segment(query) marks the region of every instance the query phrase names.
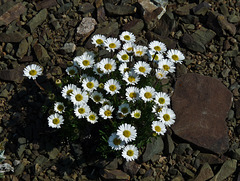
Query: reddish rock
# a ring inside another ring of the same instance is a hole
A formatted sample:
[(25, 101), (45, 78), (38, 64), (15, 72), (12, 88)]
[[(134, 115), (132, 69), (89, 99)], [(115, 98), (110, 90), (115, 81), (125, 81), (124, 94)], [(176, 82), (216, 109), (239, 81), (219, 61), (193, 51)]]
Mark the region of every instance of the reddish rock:
[(228, 128), (225, 120), (227, 116), (232, 103), (232, 93), (217, 79), (193, 73), (191, 74), (186, 74), (180, 77), (177, 81), (175, 85), (175, 91), (172, 100), (173, 109), (176, 115), (176, 121), (172, 128), (175, 134), (182, 138), (199, 146), (220, 154), (226, 152), (229, 146)]
[(49, 7), (57, 6), (57, 1), (55, 0), (45, 0), (38, 2), (36, 5), (36, 9), (39, 10), (46, 8), (51, 8)]
[(135, 161), (131, 161), (129, 162), (125, 162), (123, 166), (123, 168), (124, 172), (128, 173), (131, 177), (132, 176), (136, 175), (139, 170), (141, 167), (141, 165), (136, 163)]
[(82, 19), (82, 21), (77, 29), (77, 35), (76, 39), (79, 40), (80, 38), (83, 43), (89, 35), (90, 37), (90, 34), (94, 31), (95, 27), (96, 24), (97, 26), (97, 23), (95, 19), (90, 17), (86, 17)]

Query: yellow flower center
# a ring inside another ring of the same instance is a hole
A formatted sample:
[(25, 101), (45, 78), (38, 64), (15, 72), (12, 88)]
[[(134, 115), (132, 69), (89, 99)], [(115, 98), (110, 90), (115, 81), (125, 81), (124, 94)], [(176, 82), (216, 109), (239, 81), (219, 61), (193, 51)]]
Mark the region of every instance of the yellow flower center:
[(90, 89), (92, 89), (94, 87), (94, 83), (90, 82), (89, 82), (85, 85)]
[(59, 118), (55, 118), (52, 120), (53, 124), (57, 124), (56, 125), (60, 123), (60, 122)]
[(109, 110), (107, 110), (104, 112), (105, 116), (111, 116), (112, 114), (113, 113)]
[(116, 44), (115, 43), (111, 43), (110, 42), (109, 47), (113, 49), (116, 48)]
[(125, 137), (130, 137), (131, 136), (131, 132), (129, 130), (125, 130), (124, 129), (123, 134)]
[(136, 118), (140, 118), (141, 114), (139, 112), (135, 112), (137, 113), (134, 113), (134, 117)]
[(104, 88), (104, 84), (102, 83), (100, 83), (99, 86), (100, 89), (103, 89)]
[(92, 114), (90, 116), (89, 114), (89, 118), (92, 122), (93, 121), (96, 119), (96, 116)]
[(121, 56), (122, 60), (128, 60), (129, 56), (126, 54), (125, 54)]
[(133, 156), (134, 155), (134, 151), (132, 150), (128, 150), (127, 153), (128, 156)]
[(78, 111), (80, 114), (84, 114), (85, 113), (85, 109), (83, 108), (79, 108)]
[(60, 112), (62, 112), (64, 108), (64, 106), (62, 105), (58, 105), (57, 108)]
[(69, 69), (69, 74), (72, 75), (73, 75), (77, 72), (73, 69), (71, 69), (70, 71)]
[(99, 102), (101, 99), (102, 98), (98, 95), (95, 95), (93, 98), (95, 102)]
[(146, 92), (144, 95), (144, 97), (148, 99), (152, 98), (152, 94), (150, 92)]
[(161, 47), (160, 46), (156, 46), (155, 45), (154, 50), (159, 51), (161, 51)]
[(121, 140), (117, 138), (116, 137), (113, 141), (114, 145), (120, 145), (121, 144)]
[(126, 51), (130, 51), (129, 52), (134, 50), (132, 49), (134, 48), (130, 47), (126, 49), (128, 50)]
[(124, 71), (125, 72), (123, 73), (128, 72), (131, 70), (129, 68), (125, 68)]
[(98, 44), (103, 44), (103, 40), (101, 39), (97, 39), (96, 42)]
[(110, 85), (109, 88), (111, 91), (115, 91), (117, 87), (114, 85)]
[(110, 64), (105, 64), (104, 68), (107, 70), (111, 70), (112, 69), (112, 65)]
[(129, 76), (128, 79), (129, 82), (135, 82), (135, 77), (131, 76)]
[(162, 107), (160, 107), (156, 109), (157, 112), (161, 112), (162, 111)]
[(104, 73), (103, 72), (100, 68), (97, 68), (97, 72), (100, 74)]
[(158, 60), (159, 59), (158, 55), (154, 55), (156, 56), (152, 55), (152, 58), (154, 58), (154, 60)]
[(164, 114), (163, 117), (165, 121), (169, 121), (170, 119), (170, 115), (168, 114)]
[(129, 35), (125, 35), (124, 38), (124, 39), (129, 41), (131, 39)]
[(75, 98), (77, 101), (81, 101), (83, 98), (84, 97), (80, 94), (77, 94), (75, 97)]
[(172, 59), (176, 61), (180, 60), (178, 59), (180, 58), (176, 55), (172, 55)]
[(84, 66), (89, 66), (90, 65), (90, 61), (88, 60), (83, 60), (83, 62), (82, 62)]
[(166, 71), (167, 71), (171, 68), (167, 65), (163, 65), (163, 69)]
[(128, 114), (128, 108), (127, 107), (123, 107), (121, 110), (121, 112), (126, 114), (127, 112)]
[(161, 97), (161, 99), (160, 97), (158, 101), (160, 104), (164, 104), (165, 103), (165, 99)]
[(68, 90), (66, 94), (69, 96), (70, 96), (73, 91), (71, 88), (70, 90)]
[(139, 71), (143, 73), (147, 70), (146, 69), (145, 67), (139, 67)]
[(156, 132), (160, 132), (161, 131), (161, 127), (159, 126), (155, 126), (155, 130)]
[(159, 78), (160, 77), (163, 77), (163, 74), (162, 73), (158, 73)]
[(143, 53), (143, 51), (136, 51), (136, 54), (141, 56)]
[(137, 96), (138, 95), (134, 92), (131, 92), (129, 95), (130, 98), (136, 98)]
[(35, 70), (30, 70), (29, 73), (32, 77), (33, 76), (37, 74), (37, 71)]

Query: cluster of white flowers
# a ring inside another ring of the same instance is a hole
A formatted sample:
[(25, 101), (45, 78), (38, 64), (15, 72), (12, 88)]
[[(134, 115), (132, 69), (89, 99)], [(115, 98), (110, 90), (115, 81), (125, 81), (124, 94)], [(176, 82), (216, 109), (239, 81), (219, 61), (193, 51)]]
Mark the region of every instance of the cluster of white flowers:
[[(97, 58), (93, 52), (85, 52), (82, 56), (78, 56), (73, 59), (73, 66), (67, 68), (66, 71), (69, 76), (73, 77), (80, 74), (79, 83), (65, 85), (62, 89), (62, 97), (72, 102), (75, 116), (80, 119), (84, 118), (89, 122), (93, 124), (97, 123), (100, 119), (104, 120), (111, 119), (141, 119), (142, 115), (146, 114), (144, 108), (137, 108), (130, 105), (138, 105), (140, 101), (146, 104), (150, 102), (153, 103), (152, 112), (156, 119), (152, 123), (152, 131), (159, 135), (163, 135), (166, 131), (166, 127), (175, 123), (175, 115), (172, 109), (169, 108), (170, 104), (170, 96), (163, 92), (157, 92), (153, 86), (147, 86), (140, 87), (139, 83), (142, 79), (151, 78), (162, 79), (166, 78), (168, 73), (173, 73), (175, 70), (175, 63), (181, 63), (185, 59), (184, 55), (178, 50), (167, 50), (165, 43), (157, 41), (150, 42), (149, 47), (135, 44), (136, 37), (130, 32), (124, 31), (120, 36), (120, 40), (110, 37), (108, 38), (103, 35), (94, 35), (91, 42), (97, 47), (102, 48), (106, 48), (109, 52), (113, 52), (117, 51), (117, 54), (111, 58)], [(138, 158), (138, 148), (133, 144), (128, 144), (135, 141), (137, 136), (137, 130), (134, 125), (121, 122), (117, 129), (109, 138), (108, 143), (111, 148), (115, 150), (122, 150), (122, 155), (128, 162)], [(54, 106), (55, 113), (48, 117), (49, 126), (55, 128), (60, 128), (64, 121), (63, 114), (65, 110), (64, 102), (56, 102)], [(90, 106), (89, 102), (94, 102), (98, 108), (98, 112)], [(148, 62), (141, 58), (148, 55)], [(119, 50), (121, 46), (123, 50)], [(116, 108), (116, 102), (118, 105)]]

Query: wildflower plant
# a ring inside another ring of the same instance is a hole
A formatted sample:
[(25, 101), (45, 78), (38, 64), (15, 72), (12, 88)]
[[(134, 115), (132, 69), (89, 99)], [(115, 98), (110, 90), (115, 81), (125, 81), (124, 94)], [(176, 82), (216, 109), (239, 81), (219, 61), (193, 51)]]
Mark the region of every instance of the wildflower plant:
[[(162, 92), (162, 86), (161, 79), (167, 78), (168, 74), (175, 72), (175, 63), (181, 63), (185, 59), (182, 53), (178, 50), (168, 50), (164, 43), (157, 41), (153, 41), (147, 46), (135, 44), (136, 38), (132, 32), (123, 31), (119, 37), (119, 39), (98, 34), (92, 37), (92, 44), (95, 45), (95, 52), (86, 51), (80, 56), (74, 57), (71, 65), (66, 70), (68, 81), (62, 81), (61, 96), (54, 102), (53, 107), (54, 113), (48, 116), (48, 126), (54, 129), (70, 130), (71, 135), (65, 135), (76, 139), (88, 127), (92, 127), (94, 133), (99, 133), (96, 142), (98, 144), (97, 151), (101, 152), (104, 156), (110, 153), (115, 153), (130, 161), (137, 159), (139, 155), (139, 151), (148, 141), (152, 135), (157, 136), (164, 135), (168, 127), (174, 124), (176, 116), (170, 106), (170, 96), (166, 93)], [(100, 57), (98, 50), (105, 49), (110, 52), (111, 57)], [(25, 75), (31, 78), (26, 72)]]

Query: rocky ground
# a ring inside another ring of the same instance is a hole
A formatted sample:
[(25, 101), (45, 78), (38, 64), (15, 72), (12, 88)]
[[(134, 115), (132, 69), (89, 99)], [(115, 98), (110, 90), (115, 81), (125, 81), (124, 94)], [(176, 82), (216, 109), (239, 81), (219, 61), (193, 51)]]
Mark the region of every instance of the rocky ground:
[[(0, 132), (1, 148), (5, 150), (4, 154), (7, 158), (4, 162), (9, 164), (14, 168), (14, 172), (5, 173), (5, 180), (97, 180), (111, 179), (116, 180), (172, 180), (176, 181), (187, 180), (239, 180), (240, 162), (240, 147), (239, 143), (240, 129), (239, 69), (240, 65), (239, 45), (240, 39), (240, 17), (239, 12), (240, 2), (233, 0), (205, 1), (169, 0), (166, 13), (158, 21), (157, 16), (162, 10), (157, 2), (153, 6), (143, 5), (143, 1), (130, 0), (17, 0), (0, 0), (0, 113)], [(37, 63), (44, 67), (44, 76), (39, 77), (39, 83), (48, 90), (52, 89), (55, 80), (64, 76), (68, 61), (81, 54), (87, 49), (92, 49), (91, 38), (95, 33), (116, 37), (124, 30), (132, 32), (138, 37), (137, 41), (144, 45), (153, 40), (158, 40), (166, 43), (167, 47), (179, 49), (183, 52), (186, 58), (183, 64), (177, 66), (176, 73), (166, 80), (170, 85), (163, 90), (169, 93), (174, 91), (172, 102), (173, 108), (177, 115), (176, 125), (169, 129), (166, 135), (152, 140), (143, 151), (138, 160), (131, 162), (126, 162), (120, 158), (100, 159), (94, 156), (94, 151), (86, 152), (81, 143), (70, 143), (66, 140), (59, 140), (53, 130), (48, 127), (46, 119), (48, 114), (41, 111), (43, 105), (49, 106), (49, 99), (32, 81), (23, 78), (22, 71), (25, 66), (32, 63)], [(189, 75), (188, 73), (198, 73)]]

